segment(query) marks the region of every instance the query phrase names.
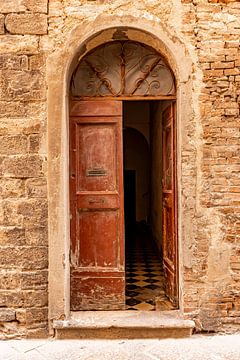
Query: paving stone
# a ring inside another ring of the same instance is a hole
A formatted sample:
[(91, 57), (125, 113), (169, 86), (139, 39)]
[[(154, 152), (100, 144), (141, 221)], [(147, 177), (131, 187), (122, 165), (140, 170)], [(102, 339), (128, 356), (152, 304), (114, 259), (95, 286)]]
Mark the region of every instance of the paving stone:
[(1, 360), (40, 360), (44, 359), (51, 360), (144, 360), (240, 360), (240, 334), (234, 335), (215, 335), (211, 336), (199, 335), (195, 335), (190, 338), (184, 339), (144, 340), (40, 340), (36, 341), (30, 340), (10, 340), (6, 342), (0, 342), (1, 356)]

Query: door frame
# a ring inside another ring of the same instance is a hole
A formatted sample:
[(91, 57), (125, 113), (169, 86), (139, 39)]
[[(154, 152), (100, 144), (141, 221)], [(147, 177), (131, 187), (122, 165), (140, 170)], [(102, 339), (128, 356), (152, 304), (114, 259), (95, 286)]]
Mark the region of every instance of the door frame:
[[(179, 263), (178, 248), (179, 250), (178, 241), (178, 188), (177, 165), (177, 157), (178, 159), (177, 150), (177, 127), (176, 120), (177, 116), (176, 109), (176, 101), (167, 106), (167, 107), (162, 113), (162, 140), (164, 136), (164, 119), (166, 111), (170, 108), (171, 113), (170, 114), (170, 118), (172, 118), (170, 125), (172, 128), (171, 149), (173, 157), (172, 165), (173, 177), (172, 187), (173, 197), (173, 218), (174, 228), (173, 237), (175, 240), (175, 247), (176, 245), (175, 252), (176, 252), (175, 259), (175, 264), (176, 268), (175, 277), (176, 275), (175, 281), (177, 285), (176, 288), (176, 294), (172, 300), (175, 307), (178, 308), (179, 304)], [(162, 231), (163, 253), (163, 266), (164, 264), (164, 219), (162, 225)], [(164, 217), (164, 197), (162, 197), (162, 220)], [(162, 160), (164, 157), (164, 139), (162, 142)], [(163, 182), (164, 175), (164, 170), (162, 170), (162, 188), (164, 181)], [(164, 159), (162, 165), (164, 168)], [(164, 192), (163, 187), (161, 192)]]
[[(174, 182), (173, 180), (174, 190), (174, 213), (175, 217), (174, 224), (174, 236), (176, 243), (176, 281), (177, 285), (176, 294), (176, 300), (173, 305), (176, 306), (176, 311), (179, 306), (179, 255), (178, 250), (179, 252), (178, 239), (178, 189), (177, 166), (177, 153), (176, 149), (178, 148), (177, 139), (177, 96), (171, 96), (168, 97), (164, 96), (156, 96), (150, 100), (157, 101), (165, 101), (169, 100), (173, 102), (173, 121), (176, 123), (173, 123), (173, 142), (174, 146), (173, 151), (174, 158), (173, 162)], [(130, 97), (80, 97), (82, 98), (72, 97), (70, 98), (69, 103), (72, 103), (77, 101), (81, 102), (86, 100), (95, 102), (107, 100), (112, 101), (122, 101), (120, 102), (127, 101), (149, 101), (149, 98), (141, 96), (136, 98)], [(122, 165), (123, 172), (122, 176), (124, 176), (124, 159)], [(122, 160), (124, 156), (124, 150), (122, 146)], [(125, 252), (123, 253), (124, 259), (125, 264)], [(125, 205), (123, 202), (123, 212)], [(124, 190), (124, 181), (123, 183), (123, 192)], [(122, 123), (124, 120), (122, 115), (122, 117)], [(159, 216), (163, 216), (162, 212)], [(163, 227), (161, 230), (163, 235)], [(124, 241), (124, 248), (125, 246), (125, 238)], [(71, 253), (71, 247), (69, 252)], [(162, 118), (159, 120), (162, 121)], [(159, 185), (162, 186), (162, 184)]]
[[(101, 15), (93, 22), (87, 20), (83, 23), (75, 25), (70, 31), (68, 37), (63, 45), (49, 55), (47, 59), (47, 76), (48, 92), (47, 96), (48, 116), (47, 128), (48, 142), (47, 154), (48, 158), (47, 166), (48, 176), (48, 231), (49, 253), (49, 333), (54, 335), (54, 320), (71, 318), (70, 307), (70, 293), (69, 248), (70, 244), (69, 231), (69, 174), (68, 170), (69, 136), (68, 132), (69, 112), (69, 85), (73, 70), (80, 56), (83, 56), (85, 52), (107, 41), (112, 41), (113, 34), (121, 29), (123, 36), (127, 36), (129, 40), (142, 42), (153, 47), (167, 59), (175, 75), (177, 88), (177, 125), (178, 151), (177, 169), (178, 179), (182, 179), (181, 159), (183, 150), (187, 148), (186, 135), (186, 126), (190, 126), (194, 118), (193, 116), (192, 67), (194, 63), (184, 43), (177, 36), (171, 37), (169, 32), (164, 30), (161, 25), (145, 18), (137, 19), (133, 16), (124, 14), (124, 16)], [(191, 241), (192, 225), (186, 233), (183, 223), (190, 223), (193, 215), (191, 203), (188, 206), (188, 199), (183, 205), (181, 196), (182, 192), (182, 183), (178, 182), (178, 229), (179, 249), (178, 253), (179, 261), (179, 308), (182, 313), (184, 308), (183, 295), (184, 291), (183, 274), (183, 263), (189, 264), (186, 256), (190, 256), (189, 249), (183, 244)], [(183, 246), (186, 255), (183, 260)], [(189, 208), (188, 212), (183, 210)]]

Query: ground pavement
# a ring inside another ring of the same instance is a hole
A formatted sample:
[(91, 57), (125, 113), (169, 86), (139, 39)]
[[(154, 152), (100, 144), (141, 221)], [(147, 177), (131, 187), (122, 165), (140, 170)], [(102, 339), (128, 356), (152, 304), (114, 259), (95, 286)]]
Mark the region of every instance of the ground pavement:
[(180, 339), (146, 340), (51, 340), (16, 340), (0, 341), (0, 359), (3, 360), (206, 360), (240, 360), (240, 333), (232, 335), (215, 335), (211, 336), (201, 335), (195, 335), (190, 338)]

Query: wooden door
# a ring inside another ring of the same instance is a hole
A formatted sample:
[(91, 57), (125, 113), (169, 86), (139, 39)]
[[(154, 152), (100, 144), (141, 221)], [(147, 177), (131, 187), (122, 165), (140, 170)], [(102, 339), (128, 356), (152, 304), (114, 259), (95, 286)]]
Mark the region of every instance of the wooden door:
[(122, 131), (122, 102), (109, 100), (98, 101), (73, 101), (70, 106), (70, 203), (71, 221), (70, 225), (71, 245), (70, 266), (71, 288), (71, 310), (109, 310), (124, 309), (125, 303), (124, 243), (123, 226), (123, 206)]
[(175, 104), (173, 103), (164, 111), (163, 116), (163, 182), (162, 180), (163, 186), (162, 190), (163, 192), (163, 262), (166, 281), (166, 294), (173, 303), (177, 306), (178, 293), (177, 280), (178, 282), (177, 263), (177, 243), (176, 220), (176, 163), (175, 156), (176, 158), (175, 139)]

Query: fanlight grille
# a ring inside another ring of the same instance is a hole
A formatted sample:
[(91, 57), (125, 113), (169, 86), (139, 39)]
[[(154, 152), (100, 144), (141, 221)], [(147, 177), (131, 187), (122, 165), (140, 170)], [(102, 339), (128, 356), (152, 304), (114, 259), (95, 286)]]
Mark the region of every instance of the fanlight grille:
[(174, 77), (169, 67), (159, 53), (152, 48), (137, 42), (129, 41), (114, 41), (98, 47), (83, 57), (77, 67), (72, 77), (71, 86), (71, 92), (73, 96), (80, 97), (87, 96), (96, 97), (100, 96), (105, 97), (109, 96), (113, 97), (124, 96), (146, 96), (175, 95), (176, 91)]

